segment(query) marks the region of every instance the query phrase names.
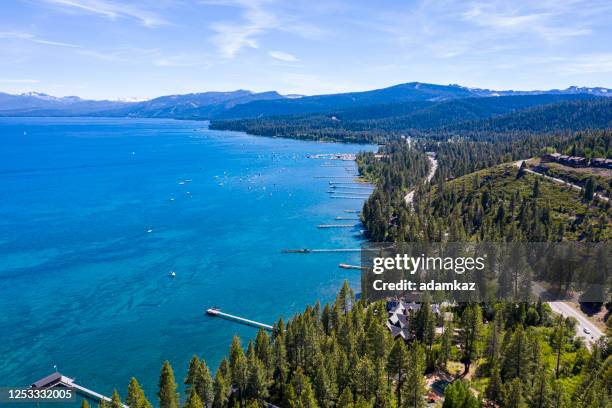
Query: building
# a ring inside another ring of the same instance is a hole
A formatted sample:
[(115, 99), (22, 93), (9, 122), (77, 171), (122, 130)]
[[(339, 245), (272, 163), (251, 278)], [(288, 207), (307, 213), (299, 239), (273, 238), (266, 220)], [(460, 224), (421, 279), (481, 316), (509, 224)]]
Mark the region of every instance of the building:
[(593, 167), (603, 168), (612, 169), (612, 159), (597, 158), (593, 158), (595, 159), (592, 159), (590, 164), (592, 168)]
[[(389, 316), (386, 324), (391, 333), (394, 338), (400, 337), (405, 341), (411, 340), (414, 336), (411, 327), (411, 320), (417, 312), (421, 309), (422, 305), (413, 301), (409, 303), (401, 300), (393, 299), (387, 302), (387, 309)], [(436, 316), (440, 316), (441, 312), (439, 304), (431, 304), (431, 310)]]

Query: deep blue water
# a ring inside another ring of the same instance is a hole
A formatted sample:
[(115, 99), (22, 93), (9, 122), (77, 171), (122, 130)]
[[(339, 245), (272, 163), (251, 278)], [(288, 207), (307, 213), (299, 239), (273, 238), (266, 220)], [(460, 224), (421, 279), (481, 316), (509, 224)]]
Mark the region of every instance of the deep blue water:
[[(358, 229), (316, 229), (317, 224), (331, 222), (346, 209), (360, 209), (362, 200), (330, 199), (326, 180), (315, 175), (347, 175), (345, 168), (320, 166), (325, 161), (306, 158), (311, 153), (356, 152), (373, 146), (304, 142), (208, 130), (203, 122), (161, 120), (30, 118), (0, 118), (0, 370), (1, 386), (24, 386), (51, 373), (54, 365), (81, 384), (108, 395), (115, 387), (124, 395), (130, 376), (137, 376), (153, 402), (160, 365), (166, 358), (173, 364), (178, 382), (182, 382), (190, 356), (200, 354), (214, 371), (236, 333), (246, 340), (256, 333), (255, 329), (203, 314), (205, 309), (215, 304), (226, 311), (271, 324), (280, 316), (289, 317), (317, 300), (329, 301), (346, 277), (356, 286), (359, 271), (338, 269), (338, 262), (359, 262), (357, 254), (280, 254), (282, 248), (358, 247)], [(177, 271), (174, 280), (168, 276), (171, 270)]]

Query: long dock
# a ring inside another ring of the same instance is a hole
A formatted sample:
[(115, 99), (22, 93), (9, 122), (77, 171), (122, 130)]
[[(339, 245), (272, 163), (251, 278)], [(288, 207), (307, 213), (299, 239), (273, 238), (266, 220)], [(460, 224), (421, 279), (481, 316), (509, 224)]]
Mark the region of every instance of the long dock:
[(352, 217), (348, 217), (338, 216), (333, 219), (338, 220), (345, 220), (360, 221), (360, 219), (358, 218)]
[(343, 182), (328, 181), (329, 185), (359, 185), (363, 186), (367, 184), (366, 183), (361, 181)]
[(362, 196), (367, 197), (372, 193), (366, 192), (362, 192), (344, 191), (328, 190), (327, 193), (332, 194), (341, 194), (339, 195), (346, 194), (350, 194), (356, 196)]
[(351, 228), (359, 226), (359, 224), (321, 224), (317, 225), (317, 228)]
[(342, 186), (334, 185), (333, 182), (330, 186), (330, 188), (335, 189), (349, 189), (366, 190), (373, 191), (374, 189), (373, 187), (365, 186)]
[(280, 252), (285, 253), (305, 253), (303, 254), (310, 253), (337, 253), (356, 252), (360, 252), (363, 250), (359, 248), (340, 248), (318, 249), (314, 249), (304, 248), (302, 249), (285, 249)]
[(348, 178), (352, 179), (355, 178), (359, 178), (358, 174), (353, 176), (314, 176), (314, 178), (320, 179), (331, 178), (329, 179), (342, 178)]
[[(63, 387), (74, 388), (79, 393), (97, 402), (103, 401), (111, 403), (111, 398), (108, 397), (75, 383), (75, 379), (65, 376), (58, 372), (52, 374), (37, 381), (31, 385), (31, 388), (38, 389), (45, 389), (58, 386)], [(130, 408), (126, 405), (122, 404), (123, 408)]]
[(367, 268), (358, 265), (354, 265), (341, 263), (339, 264), (339, 268), (346, 269), (354, 269), (363, 270)]
[(360, 196), (336, 195), (332, 195), (329, 197), (333, 198), (342, 199), (358, 199), (362, 200), (368, 197), (363, 196)]
[(213, 316), (220, 317), (236, 321), (248, 325), (256, 327), (263, 328), (267, 330), (273, 330), (273, 326), (269, 325), (248, 319), (223, 312), (219, 309), (215, 308), (210, 308), (206, 310), (207, 315)]

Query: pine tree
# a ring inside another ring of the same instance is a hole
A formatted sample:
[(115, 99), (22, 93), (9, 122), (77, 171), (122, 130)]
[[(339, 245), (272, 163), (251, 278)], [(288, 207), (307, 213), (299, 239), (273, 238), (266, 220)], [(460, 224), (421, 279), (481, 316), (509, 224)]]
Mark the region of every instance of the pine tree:
[(196, 387), (191, 387), (189, 391), (188, 397), (186, 402), (183, 408), (204, 408), (204, 405), (197, 392), (195, 388)]
[(240, 340), (237, 336), (234, 336), (232, 342), (230, 349), (230, 369), (232, 377), (232, 382), (238, 391), (238, 397), (242, 405), (244, 401), (244, 395), (248, 380), (248, 362), (241, 345)]
[(447, 363), (451, 356), (452, 346), (453, 348), (454, 327), (453, 322), (449, 320), (445, 322), (444, 327), (444, 331), (441, 338), (441, 342), (440, 359), (439, 364), (442, 369), (446, 370)]
[(351, 387), (345, 387), (342, 392), (337, 402), (336, 407), (337, 408), (354, 408), (354, 401), (352, 392), (350, 388)]
[(266, 368), (272, 368), (272, 351), (269, 334), (264, 329), (260, 329), (257, 334), (255, 342), (255, 351), (258, 358), (263, 363)]
[(210, 371), (203, 357), (200, 361), (199, 377), (196, 383), (196, 388), (200, 399), (206, 407), (211, 407), (213, 402), (214, 396), (214, 382), (211, 375)]
[(406, 372), (407, 360), (408, 359), (406, 347), (401, 339), (395, 341), (388, 358), (388, 373), (391, 378), (395, 377), (397, 378), (396, 393), (397, 406), (402, 406), (402, 397), (404, 377)]
[(504, 403), (501, 405), (505, 408), (528, 408), (524, 398), (523, 393), (523, 387), (520, 378), (516, 378), (511, 381), (505, 384), (504, 399)]
[(537, 371), (535, 375), (535, 380), (532, 389), (530, 393), (530, 407), (537, 408), (547, 408), (551, 406), (551, 398), (550, 379), (545, 367), (540, 367)]
[(195, 354), (191, 360), (189, 364), (188, 371), (187, 375), (184, 381), (186, 391), (189, 395), (191, 389), (193, 388), (199, 376), (200, 364), (199, 359)]
[(318, 406), (313, 388), (310, 379), (305, 375), (301, 369), (298, 369), (292, 379), (287, 391), (287, 406), (294, 408), (317, 408)]
[(168, 361), (165, 361), (162, 367), (159, 380), (159, 390), (158, 392), (159, 408), (179, 408), (179, 396), (177, 392), (177, 386), (175, 380), (173, 369)]
[(269, 396), (268, 389), (269, 386), (267, 374), (265, 367), (261, 361), (253, 353), (248, 356), (248, 377), (246, 389), (246, 396), (251, 399), (260, 400), (267, 398)]
[(323, 408), (328, 408), (333, 407), (337, 394), (337, 387), (334, 380), (329, 375), (325, 364), (322, 362), (317, 367), (316, 375), (315, 375), (313, 383), (316, 396), (320, 406)]
[(360, 394), (360, 397), (359, 395), (355, 404), (355, 408), (371, 408), (372, 406), (368, 400), (362, 396)]
[(503, 385), (500, 372), (500, 368), (498, 362), (494, 361), (490, 370), (490, 378), (489, 383), (486, 390), (486, 395), (489, 400), (494, 401), (500, 403), (503, 398)]
[(441, 408), (480, 408), (480, 403), (476, 397), (470, 392), (468, 385), (459, 379), (455, 381), (445, 389), (444, 398), (444, 402)]
[(128, 388), (126, 400), (126, 404), (131, 408), (152, 408), (152, 406), (146, 397), (142, 388), (136, 379), (137, 378), (132, 377), (128, 386)]
[(555, 376), (558, 380), (560, 372), (560, 363), (561, 357), (565, 342), (566, 336), (566, 326), (562, 316), (559, 316), (556, 322), (552, 338), (552, 341), (556, 356), (556, 363)]
[(221, 363), (215, 375), (214, 387), (214, 391), (213, 408), (222, 408), (226, 406), (231, 392), (231, 375), (228, 361), (224, 358)]
[(374, 391), (375, 376), (374, 367), (370, 359), (366, 355), (360, 359), (355, 369), (355, 374), (353, 378), (353, 387), (356, 396), (362, 396), (369, 400), (374, 395)]
[(406, 374), (406, 379), (403, 385), (403, 389), (404, 399), (401, 406), (405, 408), (421, 408), (425, 407), (425, 401), (424, 396), (426, 391), (424, 375), (425, 367), (425, 355), (423, 347), (416, 343), (411, 346), (408, 359), (409, 361), (408, 368)]
[(116, 389), (113, 392), (111, 399), (110, 407), (113, 408), (123, 408), (123, 404), (122, 403), (119, 395)]
[(462, 336), (464, 359), (465, 368), (464, 370), (464, 374), (468, 374), (473, 359), (477, 357), (479, 348), (479, 341), (482, 329), (482, 314), (480, 306), (476, 304), (467, 306), (463, 313), (462, 324)]
[(519, 325), (513, 334), (511, 342), (505, 352), (502, 369), (502, 377), (507, 380), (518, 377), (523, 381), (529, 373), (527, 371), (529, 359), (528, 350), (528, 343), (526, 334), (521, 325)]

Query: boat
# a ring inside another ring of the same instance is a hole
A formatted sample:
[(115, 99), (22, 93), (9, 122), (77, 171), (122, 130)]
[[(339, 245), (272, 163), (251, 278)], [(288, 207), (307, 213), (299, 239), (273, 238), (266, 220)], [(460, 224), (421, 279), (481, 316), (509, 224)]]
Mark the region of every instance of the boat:
[(170, 277), (172, 278), (176, 277), (176, 273), (175, 271), (171, 271), (169, 274)]

